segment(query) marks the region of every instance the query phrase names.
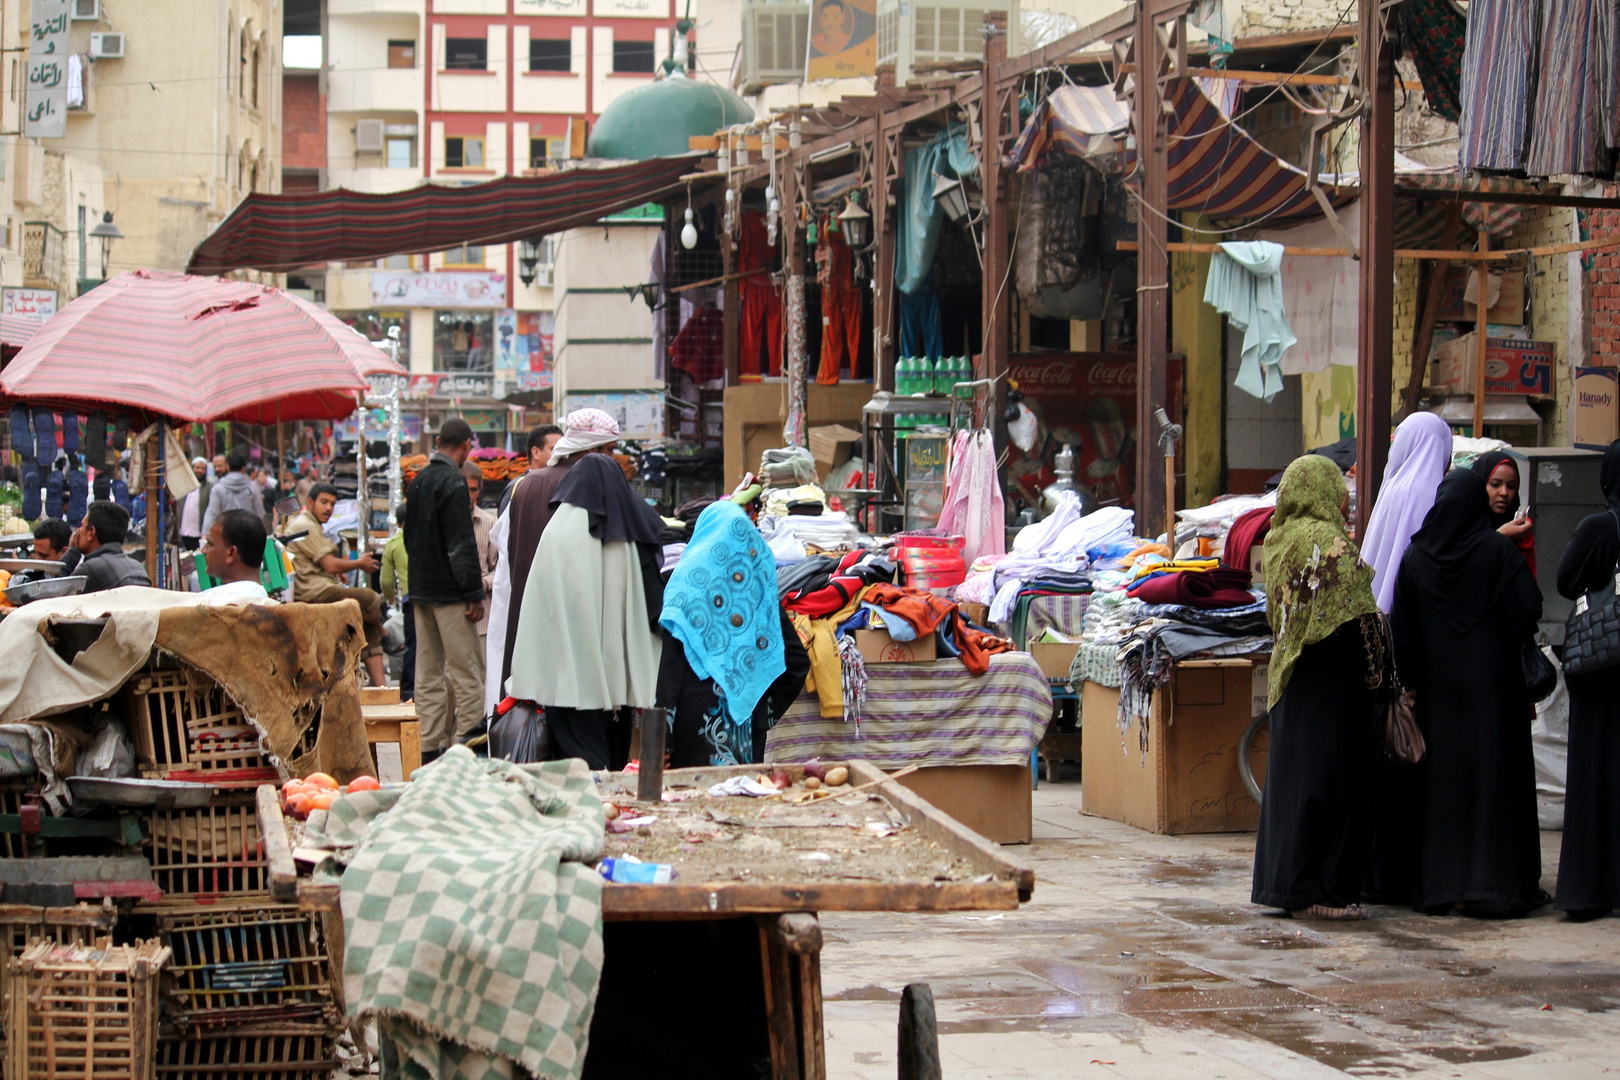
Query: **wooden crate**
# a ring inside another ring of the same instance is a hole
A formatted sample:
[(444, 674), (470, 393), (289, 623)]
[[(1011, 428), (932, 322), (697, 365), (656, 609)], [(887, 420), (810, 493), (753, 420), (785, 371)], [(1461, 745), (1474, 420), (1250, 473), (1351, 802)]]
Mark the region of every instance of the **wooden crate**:
[(252, 793), (220, 792), (204, 807), (190, 809), (152, 810), (143, 814), (146, 836), (143, 847), (152, 867), (153, 879), (167, 899), (195, 899), (265, 893), (268, 889), (267, 873)]
[[(128, 685), (130, 728), (145, 776), (184, 779), (187, 773), (225, 773), (251, 770), (261, 774), (274, 768), (262, 750), (257, 732), (217, 682), (192, 668), (151, 670), (134, 677)], [(197, 776), (198, 781), (221, 782), (217, 777)], [(266, 778), (260, 775), (242, 780), (249, 784)]]
[[(26, 795), (38, 789), (36, 785), (26, 780), (0, 781), (0, 815), (20, 815)], [(0, 830), (0, 858), (8, 859), (29, 857), (27, 839), (20, 833)]]
[(93, 946), (72, 946), (43, 941), (31, 945), (12, 964), (19, 980), (8, 1020), (8, 1056), (12, 1080), (152, 1080), (158, 1021), (157, 977), (169, 955), (168, 949), (153, 940), (129, 946), (112, 946), (110, 938), (100, 938)]
[(335, 1048), (336, 1030), (324, 1025), (275, 1024), (204, 1030), (196, 1029), (184, 1035), (165, 1035), (158, 1039), (155, 1070), (156, 1080), (308, 1080), (331, 1075), (340, 1065)]
[(174, 953), (163, 980), (166, 1013), (186, 1027), (239, 1026), (246, 1023), (282, 1022), (342, 1024), (342, 1009), (319, 913), (300, 912), (296, 905), (266, 905), (259, 901), (225, 901), (182, 910), (164, 909), (156, 920), (159, 937)]

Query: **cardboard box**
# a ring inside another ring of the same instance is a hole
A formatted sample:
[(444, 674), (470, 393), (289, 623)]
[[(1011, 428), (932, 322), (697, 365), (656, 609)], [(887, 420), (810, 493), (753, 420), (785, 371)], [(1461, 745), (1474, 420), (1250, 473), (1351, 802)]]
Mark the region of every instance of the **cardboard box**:
[(1075, 353), (1100, 353), (1103, 349), (1102, 319), (1092, 320), (1070, 320), (1070, 328), (1069, 351)]
[[(1486, 392), (1496, 394), (1519, 394), (1547, 397), (1553, 394), (1553, 369), (1557, 346), (1552, 342), (1487, 338), (1486, 359)], [(1446, 394), (1472, 394), (1474, 390), (1475, 356), (1475, 333), (1469, 332), (1442, 347), (1436, 374), (1436, 388)]]
[(1616, 439), (1620, 437), (1620, 368), (1608, 367), (1576, 367), (1574, 383), (1574, 446), (1581, 448), (1604, 450)]
[[(1498, 289), (1496, 301), (1487, 310), (1487, 322), (1522, 326), (1524, 319), (1525, 273), (1522, 269), (1503, 271), (1492, 271), (1490, 275)], [(1475, 272), (1473, 267), (1458, 265), (1449, 270), (1438, 315), (1440, 321), (1462, 321), (1473, 322), (1477, 320), (1476, 305), (1464, 299), (1470, 276)]]
[(851, 456), (853, 446), (862, 439), (861, 431), (835, 424), (811, 428), (807, 430), (808, 445), (814, 460), (830, 466), (840, 465)]
[(968, 602), (958, 602), (958, 607), (963, 617), (969, 621), (980, 626), (989, 627), (989, 609), (987, 605)]
[(1028, 650), (1049, 680), (1068, 682), (1072, 665), (1079, 648), (1079, 642), (1061, 643), (1050, 643), (1038, 642), (1028, 645)]
[[(1122, 735), (1116, 722), (1120, 691), (1087, 681), (1082, 686), (1082, 716), (1106, 718), (1104, 723), (1081, 723), (1082, 812), (1162, 834), (1246, 832), (1257, 828), (1260, 807), (1248, 794), (1236, 762), (1240, 738), (1252, 715), (1256, 664), (1245, 657), (1182, 662), (1175, 667), (1170, 687), (1154, 693), (1145, 753), (1142, 747), (1138, 720)], [(1263, 771), (1267, 744), (1265, 734), (1255, 740), (1253, 768)]]
[(934, 633), (910, 642), (895, 641), (886, 630), (855, 630), (856, 643), (866, 663), (885, 663), (930, 662), (936, 659), (936, 642)]

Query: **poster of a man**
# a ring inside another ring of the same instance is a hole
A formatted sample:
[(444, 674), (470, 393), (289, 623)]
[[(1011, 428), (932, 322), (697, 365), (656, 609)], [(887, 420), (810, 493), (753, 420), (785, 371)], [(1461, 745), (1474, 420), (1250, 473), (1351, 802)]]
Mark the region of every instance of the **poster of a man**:
[(812, 8), (806, 77), (811, 80), (868, 76), (875, 74), (875, 33), (876, 23), (875, 0), (815, 0)]
[(816, 9), (817, 31), (812, 40), (812, 48), (825, 55), (841, 52), (848, 47), (852, 35), (851, 22), (845, 0), (821, 0)]

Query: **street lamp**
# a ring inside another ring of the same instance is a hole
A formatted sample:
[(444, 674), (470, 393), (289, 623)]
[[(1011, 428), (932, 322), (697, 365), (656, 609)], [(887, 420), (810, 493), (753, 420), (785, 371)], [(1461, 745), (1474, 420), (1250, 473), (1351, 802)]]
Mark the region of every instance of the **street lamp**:
[(531, 237), (522, 239), (520, 246), (519, 263), (519, 277), (525, 287), (532, 286), (537, 276), (536, 272), (540, 257), (543, 238), (537, 237)]
[(846, 208), (838, 217), (839, 227), (843, 233), (846, 244), (853, 250), (865, 249), (870, 239), (871, 225), (871, 215), (861, 207), (856, 195), (852, 194), (849, 198)]
[(105, 211), (102, 220), (90, 231), (89, 236), (99, 238), (101, 242), (101, 274), (103, 282), (107, 279), (109, 271), (109, 255), (111, 241), (123, 239), (124, 235), (121, 231), (113, 222), (113, 214), (109, 211)]
[(940, 203), (947, 217), (953, 224), (961, 226), (968, 220), (970, 209), (966, 190), (961, 180), (947, 177), (936, 172), (936, 184), (932, 194), (934, 199)]

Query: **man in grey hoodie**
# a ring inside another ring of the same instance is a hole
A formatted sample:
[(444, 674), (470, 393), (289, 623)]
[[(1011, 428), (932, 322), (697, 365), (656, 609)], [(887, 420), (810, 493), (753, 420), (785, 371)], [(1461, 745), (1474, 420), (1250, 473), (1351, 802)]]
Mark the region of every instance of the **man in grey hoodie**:
[(262, 490), (246, 473), (246, 457), (237, 451), (227, 457), (228, 474), (216, 482), (209, 495), (208, 504), (201, 523), (202, 535), (208, 535), (214, 521), (223, 512), (234, 509), (244, 510), (264, 520), (264, 508)]

